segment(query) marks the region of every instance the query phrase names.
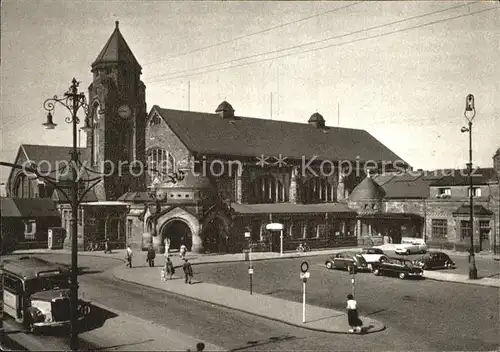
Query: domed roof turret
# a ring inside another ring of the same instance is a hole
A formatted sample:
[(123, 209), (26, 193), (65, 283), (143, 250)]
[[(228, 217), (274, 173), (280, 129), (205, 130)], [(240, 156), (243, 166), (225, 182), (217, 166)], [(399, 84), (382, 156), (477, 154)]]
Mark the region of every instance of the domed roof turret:
[(349, 196), (349, 200), (355, 202), (367, 200), (374, 200), (372, 199), (380, 200), (385, 197), (385, 192), (383, 188), (377, 183), (368, 175), (359, 185), (355, 187), (351, 194)]
[(317, 112), (313, 114), (312, 114), (308, 121), (308, 123), (316, 127), (317, 128), (324, 128), (325, 126), (325, 121), (322, 115)]

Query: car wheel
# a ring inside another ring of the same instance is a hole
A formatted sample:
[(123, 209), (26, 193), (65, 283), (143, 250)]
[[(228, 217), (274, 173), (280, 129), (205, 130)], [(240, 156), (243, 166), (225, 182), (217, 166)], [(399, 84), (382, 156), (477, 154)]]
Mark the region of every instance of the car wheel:
[(448, 269), (452, 267), (451, 262), (450, 264), (447, 260), (447, 262), (445, 262), (445, 268), (447, 268)]
[(333, 266), (331, 262), (326, 262), (325, 264), (327, 269), (332, 269)]
[(380, 270), (377, 268), (376, 267), (373, 271), (373, 273), (375, 276), (379, 276), (380, 274)]
[(423, 270), (428, 270), (429, 268), (430, 267), (426, 264), (425, 263), (422, 267)]
[(373, 271), (373, 267), (372, 264), (368, 264), (367, 266), (368, 270)]
[(404, 273), (399, 273), (399, 278), (401, 279), (405, 279), (406, 278), (406, 274)]

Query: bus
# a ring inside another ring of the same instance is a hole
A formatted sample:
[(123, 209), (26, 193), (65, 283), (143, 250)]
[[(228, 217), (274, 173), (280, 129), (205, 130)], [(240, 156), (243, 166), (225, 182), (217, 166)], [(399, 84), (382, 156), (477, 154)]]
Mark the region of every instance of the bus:
[[(69, 281), (70, 275), (69, 269), (63, 265), (55, 264), (39, 258), (26, 256), (13, 259), (4, 259), (4, 266), (3, 270), (4, 278), (3, 297), (4, 313), (12, 317), (32, 332), (41, 327), (69, 326), (71, 314)], [(90, 301), (78, 300), (78, 320), (82, 319), (90, 313)]]

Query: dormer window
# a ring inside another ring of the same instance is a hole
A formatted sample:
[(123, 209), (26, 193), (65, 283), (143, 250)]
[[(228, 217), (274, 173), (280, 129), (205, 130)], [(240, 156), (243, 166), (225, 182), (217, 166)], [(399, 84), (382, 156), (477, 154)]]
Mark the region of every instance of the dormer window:
[[(479, 187), (473, 187), (472, 190), (472, 196), (475, 197), (481, 197), (481, 188)], [(470, 187), (468, 189), (468, 196), (469, 198), (471, 194)]]
[(149, 124), (150, 126), (157, 125), (161, 124), (161, 120), (160, 116), (156, 113), (154, 113), (151, 119)]

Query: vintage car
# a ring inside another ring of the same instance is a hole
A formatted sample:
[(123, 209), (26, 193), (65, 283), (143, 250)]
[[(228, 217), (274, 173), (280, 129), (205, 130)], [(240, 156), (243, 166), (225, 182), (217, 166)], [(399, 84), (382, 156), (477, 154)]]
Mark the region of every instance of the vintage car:
[(420, 238), (412, 238), (406, 237), (408, 238), (402, 238), (401, 242), (402, 243), (395, 246), (395, 252), (396, 254), (407, 255), (414, 253), (426, 253), (427, 251), (427, 246), (424, 240)]
[(368, 270), (368, 264), (360, 253), (352, 252), (341, 252), (329, 258), (325, 261), (325, 265), (328, 270), (333, 268), (340, 269), (345, 269), (349, 271), (354, 270), (358, 271), (361, 270)]
[(417, 266), (425, 270), (431, 269), (444, 268), (456, 268), (454, 261), (450, 259), (448, 255), (442, 252), (432, 251), (434, 252), (429, 252), (425, 254), (418, 258), (414, 259), (413, 263)]
[(386, 256), (383, 251), (379, 248), (375, 248), (371, 247), (372, 248), (363, 248), (361, 252), (362, 257), (364, 258), (367, 263), (368, 269), (371, 270), (373, 269), (373, 265), (379, 263), (381, 259), (381, 258), (385, 258)]
[[(64, 266), (56, 264), (34, 257), (22, 257), (15, 259), (9, 259), (4, 261), (4, 288), (3, 292), (4, 312), (12, 317), (31, 331), (35, 331), (42, 327), (55, 327), (69, 325), (70, 321), (70, 304), (69, 277), (70, 271)], [(81, 320), (90, 313), (90, 302), (79, 299), (77, 303), (78, 309), (77, 319)]]
[(401, 279), (404, 279), (408, 277), (423, 277), (423, 270), (419, 267), (416, 266), (409, 260), (397, 258), (386, 257), (381, 259), (380, 263), (376, 264), (373, 269), (374, 275), (378, 276), (380, 275), (397, 276)]

